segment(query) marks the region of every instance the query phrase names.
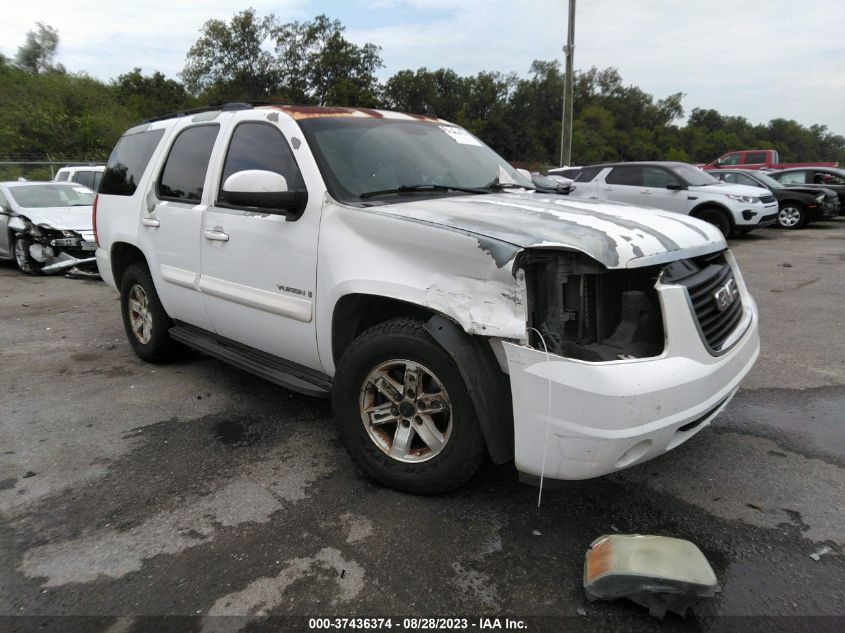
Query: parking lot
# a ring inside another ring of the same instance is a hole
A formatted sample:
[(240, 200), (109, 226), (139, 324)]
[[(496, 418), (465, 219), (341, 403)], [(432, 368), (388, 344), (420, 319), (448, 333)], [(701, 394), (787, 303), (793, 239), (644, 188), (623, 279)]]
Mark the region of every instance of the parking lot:
[[(166, 622), (166, 629), (218, 631), (308, 625), (274, 617), (323, 615), (512, 617), (527, 619), (530, 630), (734, 630), (743, 626), (835, 631), (845, 613), (845, 339), (842, 329), (845, 294), (845, 222), (841, 218), (793, 232), (764, 229), (731, 243), (746, 281), (761, 309), (762, 354), (739, 394), (711, 427), (664, 457), (609, 477), (545, 491), (538, 509), (536, 489), (519, 483), (513, 465), (487, 466), (465, 487), (443, 497), (412, 497), (370, 483), (357, 472), (333, 434), (329, 403), (291, 393), (195, 352), (173, 365), (148, 366), (132, 354), (120, 322), (118, 295), (99, 281), (24, 276), (8, 263), (0, 268), (0, 615), (7, 629), (132, 631), (147, 627), (145, 616), (191, 616)], [(587, 603), (580, 585), (584, 554), (592, 539), (613, 531), (670, 535), (692, 540), (703, 549), (719, 577), (722, 592), (686, 620), (670, 615), (662, 624), (631, 603)], [(809, 556), (825, 545), (831, 550), (816, 561)]]

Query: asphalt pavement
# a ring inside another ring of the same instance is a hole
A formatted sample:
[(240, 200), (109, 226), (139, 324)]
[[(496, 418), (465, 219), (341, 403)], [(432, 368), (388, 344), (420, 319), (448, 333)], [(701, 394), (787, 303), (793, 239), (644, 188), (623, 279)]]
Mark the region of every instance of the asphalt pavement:
[[(387, 490), (367, 480), (356, 470), (333, 434), (328, 401), (299, 396), (194, 352), (170, 365), (148, 366), (132, 354), (121, 325), (117, 294), (99, 281), (23, 276), (11, 264), (0, 265), (0, 630), (163, 631), (309, 630), (309, 617), (394, 617), (392, 630), (403, 630), (403, 617), (466, 617), (468, 630), (524, 625), (524, 630), (845, 631), (845, 231), (842, 219), (793, 232), (764, 229), (730, 243), (761, 312), (762, 353), (737, 396), (712, 426), (665, 456), (609, 477), (546, 490), (537, 508), (537, 489), (518, 483), (513, 465), (486, 465), (468, 485), (446, 496), (418, 497)], [(581, 587), (584, 552), (596, 537), (614, 532), (658, 534), (690, 539), (703, 550), (717, 574), (722, 591), (685, 619), (672, 615), (660, 622), (629, 601), (588, 603)], [(809, 556), (826, 546), (829, 551), (816, 560)]]

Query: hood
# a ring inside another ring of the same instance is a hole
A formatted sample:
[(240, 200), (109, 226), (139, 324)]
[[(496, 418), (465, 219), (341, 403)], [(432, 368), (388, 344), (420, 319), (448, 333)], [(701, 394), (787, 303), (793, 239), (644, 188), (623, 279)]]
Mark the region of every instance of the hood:
[(798, 185), (792, 186), (784, 186), (780, 191), (785, 191), (801, 193), (811, 196), (816, 197), (822, 192), (827, 198), (837, 197), (836, 191), (819, 187), (814, 187)]
[(720, 183), (710, 185), (692, 186), (688, 187), (690, 191), (699, 191), (704, 192), (736, 195), (756, 197), (767, 195), (771, 195), (771, 193), (767, 188), (718, 182)]
[[(726, 248), (725, 240), (718, 229), (708, 223), (677, 213), (614, 203), (532, 193), (528, 194), (501, 193), (438, 198), (369, 207), (367, 211), (412, 221), (424, 222), (511, 244), (523, 248), (559, 248), (583, 252), (608, 268), (640, 267), (708, 253)], [(493, 253), (496, 247), (487, 246), (480, 238), (480, 247)]]
[(87, 206), (28, 208), (22, 207), (16, 212), (20, 215), (25, 217), (35, 225), (46, 225), (51, 228), (64, 230), (93, 231), (92, 218), (92, 205)]

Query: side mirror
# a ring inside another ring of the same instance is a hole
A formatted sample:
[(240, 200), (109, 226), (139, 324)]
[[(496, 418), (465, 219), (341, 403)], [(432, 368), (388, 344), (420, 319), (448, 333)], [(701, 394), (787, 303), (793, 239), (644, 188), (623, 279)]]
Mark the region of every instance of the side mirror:
[(217, 202), (223, 206), (234, 208), (249, 208), (261, 210), (270, 213), (285, 214), (288, 220), (295, 220), (301, 217), (307, 203), (307, 190), (301, 190), (290, 191), (285, 178), (277, 173), (264, 170), (244, 170), (230, 175), (224, 183)]
[(675, 182), (677, 183), (670, 183), (666, 185), (666, 189), (668, 190), (677, 191), (681, 190), (685, 188), (682, 184)]

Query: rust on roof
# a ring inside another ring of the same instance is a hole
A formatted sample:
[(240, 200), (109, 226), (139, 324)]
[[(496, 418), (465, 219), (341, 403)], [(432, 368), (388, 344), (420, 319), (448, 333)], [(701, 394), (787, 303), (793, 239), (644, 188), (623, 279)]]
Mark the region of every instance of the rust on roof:
[[(355, 117), (384, 118), (384, 114), (378, 110), (369, 108), (353, 107), (321, 106), (307, 105), (271, 105), (263, 108), (278, 110), (284, 112), (296, 120), (313, 118), (336, 117)], [(411, 118), (423, 121), (432, 122), (438, 122), (438, 118), (424, 115), (399, 113)]]

